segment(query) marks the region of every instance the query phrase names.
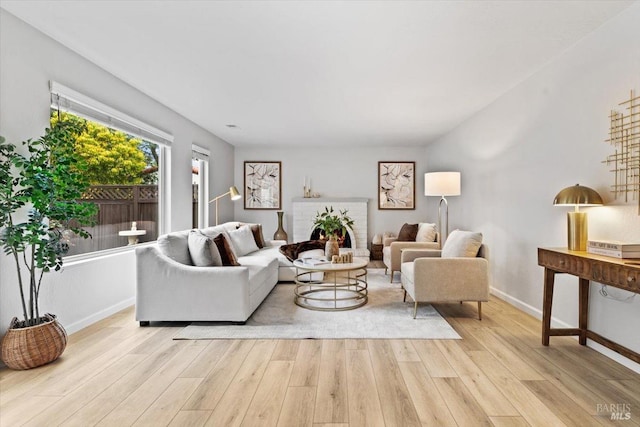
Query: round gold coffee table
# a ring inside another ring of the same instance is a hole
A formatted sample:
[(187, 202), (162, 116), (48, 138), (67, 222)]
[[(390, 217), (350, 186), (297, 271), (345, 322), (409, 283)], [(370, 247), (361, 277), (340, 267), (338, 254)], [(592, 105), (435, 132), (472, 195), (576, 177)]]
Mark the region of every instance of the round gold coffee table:
[[(356, 258), (352, 263), (333, 264), (329, 262), (323, 263), (318, 259), (299, 259), (292, 262), (296, 269), (294, 303), (301, 307), (313, 310), (326, 311), (341, 311), (354, 309), (364, 305), (368, 302), (367, 273), (366, 267), (369, 260)], [(317, 279), (318, 273), (323, 273), (321, 281)]]

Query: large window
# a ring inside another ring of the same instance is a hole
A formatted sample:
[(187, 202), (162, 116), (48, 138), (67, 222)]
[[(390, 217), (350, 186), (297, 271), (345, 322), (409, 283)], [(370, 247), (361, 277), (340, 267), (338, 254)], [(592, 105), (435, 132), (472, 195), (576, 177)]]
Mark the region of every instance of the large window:
[(152, 241), (165, 231), (166, 217), (167, 183), (165, 167), (170, 136), (147, 126), (127, 116), (60, 85), (52, 83), (51, 126), (60, 121), (74, 121), (82, 124), (84, 130), (76, 136), (76, 152), (86, 163), (86, 173), (91, 185), (83, 196), (84, 200), (93, 202), (99, 207), (95, 226), (85, 228), (93, 237), (87, 240), (71, 235), (69, 256), (123, 247), (131, 243)]
[(209, 150), (205, 149), (194, 144), (192, 147), (192, 228), (204, 228), (209, 225), (208, 186)]

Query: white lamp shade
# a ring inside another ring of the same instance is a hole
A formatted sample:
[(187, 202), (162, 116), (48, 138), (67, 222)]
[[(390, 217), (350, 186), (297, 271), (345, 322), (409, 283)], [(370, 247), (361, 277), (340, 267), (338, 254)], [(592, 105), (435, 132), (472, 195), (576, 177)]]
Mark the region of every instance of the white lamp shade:
[(429, 173), (425, 173), (425, 196), (456, 196), (461, 194), (460, 172), (433, 172)]

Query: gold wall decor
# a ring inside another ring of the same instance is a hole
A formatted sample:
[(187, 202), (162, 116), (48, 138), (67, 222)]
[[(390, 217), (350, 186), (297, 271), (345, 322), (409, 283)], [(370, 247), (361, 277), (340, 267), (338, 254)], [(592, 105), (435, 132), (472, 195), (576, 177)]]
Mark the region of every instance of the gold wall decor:
[(610, 126), (608, 142), (614, 147), (614, 153), (608, 156), (603, 162), (611, 167), (610, 171), (614, 173), (614, 183), (610, 188), (616, 199), (620, 198), (627, 202), (635, 200), (638, 204), (638, 212), (640, 216), (640, 96), (635, 96), (634, 90), (631, 90), (629, 99), (619, 104), (623, 112), (612, 110), (610, 114)]

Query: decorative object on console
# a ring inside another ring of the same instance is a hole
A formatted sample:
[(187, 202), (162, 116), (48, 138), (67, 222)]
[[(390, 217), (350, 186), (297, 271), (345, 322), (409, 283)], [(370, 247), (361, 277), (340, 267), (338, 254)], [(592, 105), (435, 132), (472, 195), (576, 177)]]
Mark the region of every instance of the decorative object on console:
[(411, 210), (415, 209), (415, 162), (388, 162), (380, 161), (378, 164), (378, 209)]
[(640, 243), (627, 243), (618, 241), (596, 240), (589, 240), (587, 246), (587, 252), (600, 255), (623, 259), (636, 259), (640, 258)]
[(244, 163), (245, 209), (281, 209), (281, 161), (245, 161)]
[(235, 201), (241, 198), (241, 194), (240, 194), (235, 186), (230, 186), (229, 191), (214, 198), (209, 201), (209, 203), (211, 203), (215, 201), (215, 224), (218, 225), (218, 200), (222, 198), (227, 195), (230, 195), (231, 201)]
[(286, 241), (288, 240), (288, 236), (286, 232), (283, 227), (283, 216), (284, 212), (283, 211), (279, 211), (277, 212), (278, 222), (278, 228), (274, 234), (273, 238), (275, 239), (273, 240), (282, 240)]
[[(438, 230), (440, 234), (441, 240), (444, 244), (448, 235), (449, 226), (448, 213), (448, 203), (445, 196), (459, 196), (461, 193), (461, 187), (460, 172), (433, 172), (424, 174), (425, 180), (425, 196), (441, 196), (438, 209)], [(445, 216), (446, 226), (444, 231), (442, 227), (442, 207), (443, 203), (445, 208)]]
[(575, 206), (575, 211), (567, 213), (568, 249), (575, 251), (586, 251), (588, 230), (586, 212), (579, 212), (579, 206), (600, 206), (604, 204), (601, 197), (594, 189), (577, 184), (573, 186), (562, 189), (555, 197), (553, 204), (556, 206)]
[(605, 140), (615, 147), (615, 152), (607, 157), (603, 162), (612, 167), (611, 171), (615, 177), (614, 183), (611, 187), (615, 198), (623, 198), (626, 203), (630, 198), (638, 201), (638, 212), (640, 216), (640, 127), (638, 123), (640, 119), (640, 96), (635, 96), (634, 91), (631, 90), (629, 99), (619, 104), (627, 110), (626, 114), (612, 110), (610, 114), (610, 124), (609, 139)]

